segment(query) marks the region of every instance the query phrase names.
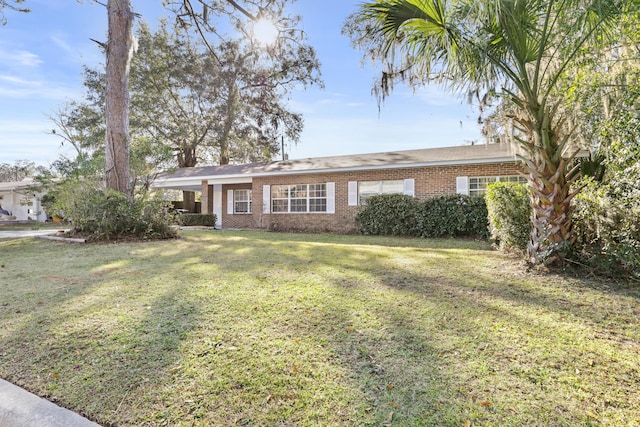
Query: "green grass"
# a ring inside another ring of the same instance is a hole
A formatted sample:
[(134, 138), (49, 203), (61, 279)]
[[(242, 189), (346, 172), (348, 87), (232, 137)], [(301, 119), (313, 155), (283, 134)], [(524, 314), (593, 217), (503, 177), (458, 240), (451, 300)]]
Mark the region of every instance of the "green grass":
[(310, 426), (640, 426), (640, 291), (628, 286), (532, 272), (480, 242), (246, 232), (188, 231), (177, 241), (91, 245), (73, 245), (30, 239), (0, 241), (0, 376), (107, 426), (181, 425)]

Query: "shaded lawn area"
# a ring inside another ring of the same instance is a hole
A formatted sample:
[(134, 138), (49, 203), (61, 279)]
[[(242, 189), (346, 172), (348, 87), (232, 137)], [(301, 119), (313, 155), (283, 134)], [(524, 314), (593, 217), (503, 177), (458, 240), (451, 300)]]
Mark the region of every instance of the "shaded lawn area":
[(0, 376), (107, 426), (174, 425), (317, 426), (535, 426), (640, 426), (640, 291), (631, 287), (528, 272), (516, 263), (479, 242), (253, 232), (188, 231), (177, 241), (91, 245), (71, 245), (31, 239), (0, 241)]

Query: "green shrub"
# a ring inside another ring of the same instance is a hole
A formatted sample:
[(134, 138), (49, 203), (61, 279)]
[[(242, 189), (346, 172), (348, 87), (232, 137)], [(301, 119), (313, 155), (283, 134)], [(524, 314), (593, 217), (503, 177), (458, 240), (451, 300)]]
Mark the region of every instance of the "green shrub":
[(532, 213), (530, 203), (529, 193), (526, 185), (512, 182), (499, 182), (488, 185), (485, 197), (487, 207), (491, 237), (499, 244), (500, 249), (521, 251), (525, 250), (530, 238)]
[(151, 238), (170, 238), (176, 236), (176, 232), (171, 226), (173, 219), (169, 211), (169, 207), (164, 201), (139, 197), (132, 200), (125, 194), (113, 190), (101, 188), (99, 181), (85, 180), (79, 180), (72, 182), (67, 182), (56, 189), (55, 200), (51, 208), (56, 214), (71, 222), (75, 232), (83, 235), (92, 240), (109, 240), (130, 237), (146, 239)]
[(485, 199), (481, 197), (470, 197), (467, 205), (466, 206), (466, 214), (467, 220), (465, 230), (465, 235), (474, 236), (484, 239), (488, 239), (490, 236), (488, 215), (488, 211)]
[(187, 213), (183, 213), (178, 217), (181, 225), (186, 226), (207, 226), (214, 227), (216, 223), (217, 219), (216, 214), (201, 214)]
[(422, 202), (418, 210), (417, 223), (420, 236), (428, 238), (440, 237), (473, 236), (473, 237), (488, 238), (487, 208), (483, 199), (459, 194), (432, 197)]
[(376, 195), (368, 198), (366, 204), (360, 207), (355, 218), (358, 225), (362, 233), (366, 234), (381, 235), (403, 235), (408, 236), (417, 235), (416, 220), (416, 215), (418, 207), (418, 201), (410, 196), (398, 194), (389, 194), (387, 195)]
[(364, 234), (417, 236), (430, 238), (437, 237), (473, 236), (483, 238), (488, 237), (487, 209), (484, 200), (463, 195), (451, 195), (437, 196), (421, 202), (414, 198), (406, 195), (395, 194), (373, 196), (368, 199), (366, 205), (361, 206), (356, 216), (356, 221)]
[(571, 257), (601, 274), (612, 276), (625, 276), (640, 279), (640, 200), (636, 197), (629, 197), (626, 191), (620, 191), (619, 185), (600, 185), (593, 181), (588, 181), (586, 186), (580, 194), (574, 199), (575, 207), (573, 215), (573, 230), (576, 238)]

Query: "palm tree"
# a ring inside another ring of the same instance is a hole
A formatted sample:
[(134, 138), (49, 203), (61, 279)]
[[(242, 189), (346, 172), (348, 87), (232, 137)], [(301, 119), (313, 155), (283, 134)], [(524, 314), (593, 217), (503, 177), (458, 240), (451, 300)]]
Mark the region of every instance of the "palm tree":
[(597, 44), (603, 44), (610, 38), (617, 19), (622, 16), (635, 0), (378, 0), (362, 5), (346, 28), (355, 45), (363, 49), (375, 60), (382, 62), (386, 68), (378, 88), (383, 97), (389, 94), (394, 79), (403, 78), (416, 85), (436, 80), (457, 94), (474, 94), (480, 99), (498, 99), (502, 102), (493, 111), (506, 119), (503, 135), (520, 147), (531, 189), (532, 229), (528, 253), (533, 262), (557, 260), (559, 252), (572, 243), (571, 200), (579, 190), (571, 187), (580, 173), (572, 161), (579, 150), (575, 142), (576, 117), (566, 106), (558, 86), (568, 72), (587, 56), (592, 55)]

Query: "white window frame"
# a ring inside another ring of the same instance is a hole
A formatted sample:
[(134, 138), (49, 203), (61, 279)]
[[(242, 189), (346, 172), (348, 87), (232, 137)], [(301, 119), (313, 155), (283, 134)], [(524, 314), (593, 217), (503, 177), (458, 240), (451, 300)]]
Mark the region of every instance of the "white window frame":
[[(252, 189), (237, 189), (233, 191), (233, 214), (252, 214)], [(238, 210), (238, 203), (247, 203), (247, 211)], [(246, 199), (241, 200), (237, 199), (240, 194), (246, 194)]]
[[(270, 203), (271, 213), (275, 214), (292, 213), (319, 213), (323, 214), (328, 213), (333, 213), (329, 198), (332, 187), (331, 183), (313, 183), (309, 184), (294, 184), (272, 185), (270, 190), (271, 198)], [(324, 210), (310, 210), (312, 207), (312, 202), (324, 201)], [(286, 197), (273, 197), (273, 195), (278, 193), (279, 187), (287, 187), (284, 191)], [(298, 201), (294, 204), (299, 208), (302, 206), (301, 201), (304, 201), (304, 206), (305, 210), (292, 210), (292, 201)], [(280, 202), (279, 204), (285, 205), (286, 200), (286, 211), (281, 209), (273, 202)], [(318, 196), (318, 190), (323, 195)], [(320, 190), (315, 186), (321, 186)], [(304, 197), (299, 195), (304, 193)], [(298, 197), (291, 197), (293, 195)]]
[(519, 175), (508, 175), (506, 176), (483, 176), (469, 177), (468, 182), (468, 195), (475, 197), (483, 197), (486, 192), (487, 185), (492, 183), (499, 182), (508, 182), (527, 183), (526, 177)]
[[(406, 190), (408, 186), (406, 183), (407, 180), (398, 179), (400, 180), (390, 180), (368, 181), (357, 181), (357, 197), (358, 205), (362, 205), (366, 203), (366, 199), (370, 197), (375, 195), (388, 194), (406, 194)], [(367, 193), (366, 197), (362, 193), (361, 184), (373, 185), (377, 184), (378, 188), (377, 192), (373, 193)], [(399, 185), (400, 191), (384, 191), (384, 183), (392, 183), (395, 185)], [(413, 188), (411, 185), (411, 191)]]

